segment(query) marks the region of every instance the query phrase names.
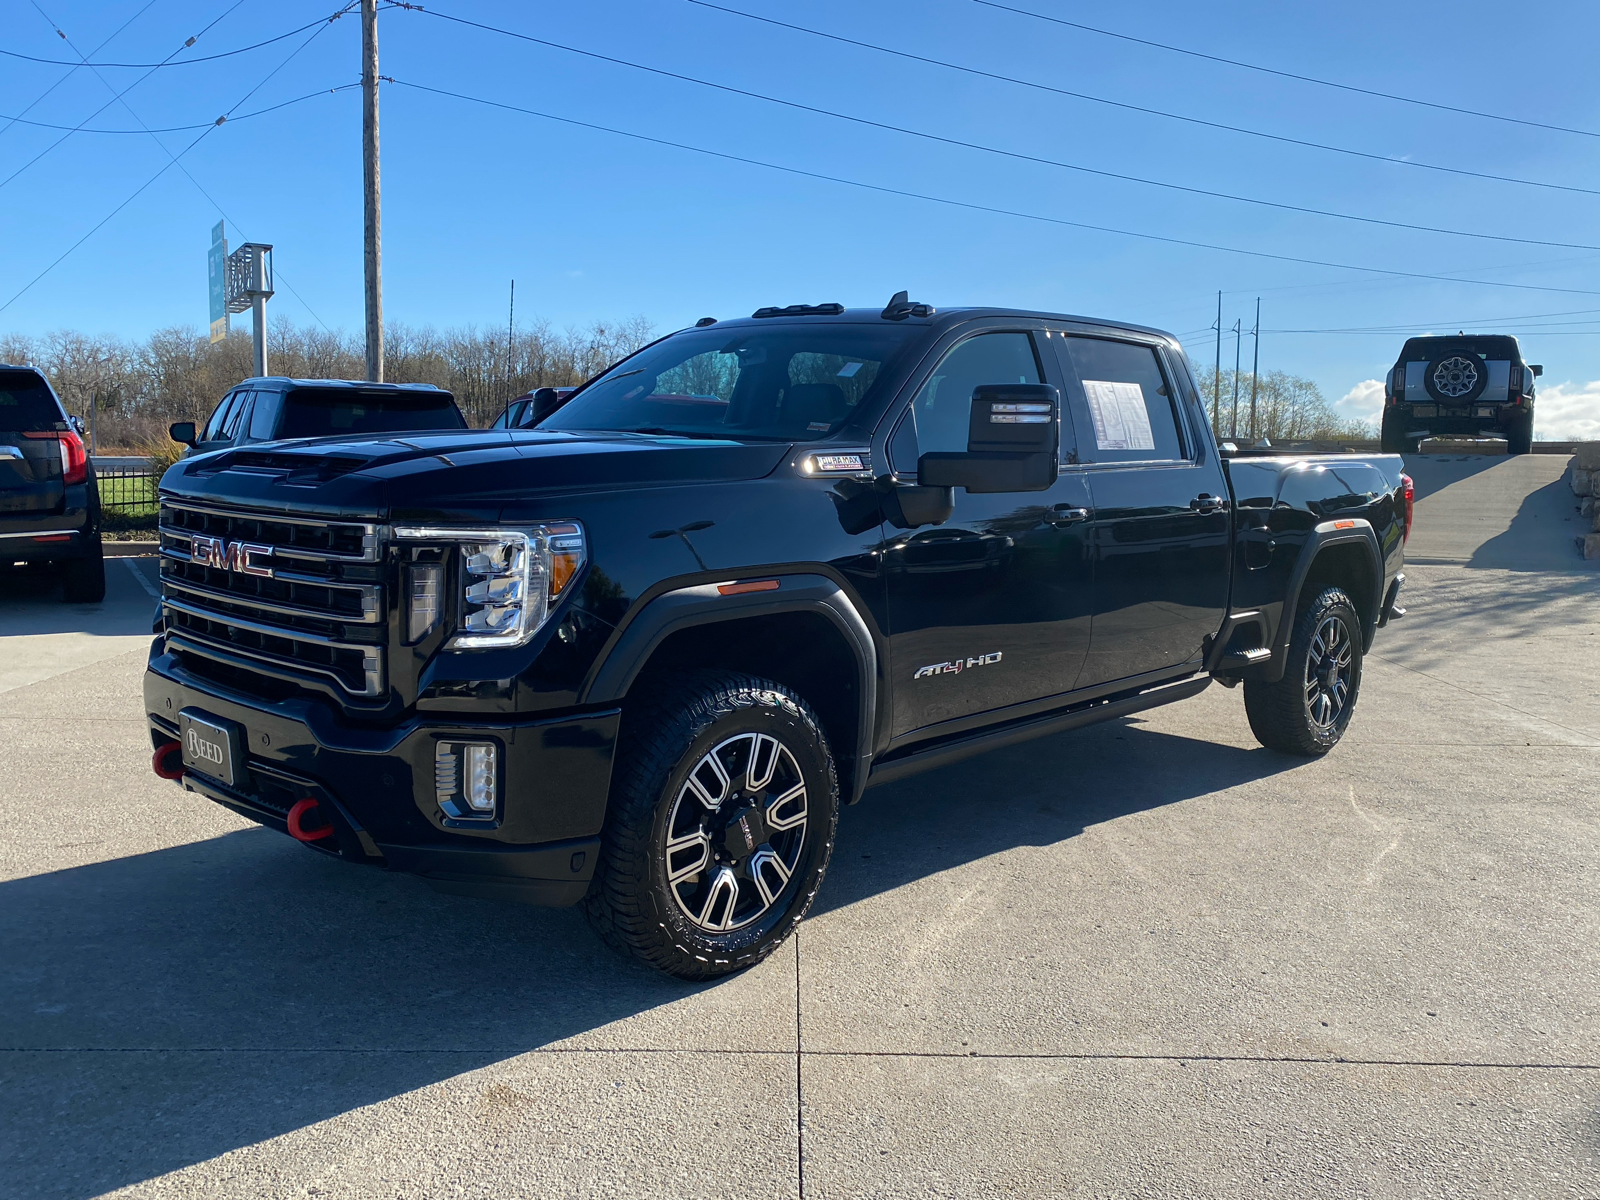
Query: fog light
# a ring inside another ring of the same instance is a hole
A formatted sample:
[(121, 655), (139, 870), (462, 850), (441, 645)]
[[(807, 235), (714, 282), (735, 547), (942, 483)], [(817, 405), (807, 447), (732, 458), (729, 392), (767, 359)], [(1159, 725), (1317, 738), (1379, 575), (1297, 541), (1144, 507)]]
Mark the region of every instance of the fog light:
[(497, 747), (490, 743), (466, 743), (441, 741), (436, 744), (435, 782), (437, 804), (448, 816), (459, 819), (480, 819), (494, 817), (496, 806)]

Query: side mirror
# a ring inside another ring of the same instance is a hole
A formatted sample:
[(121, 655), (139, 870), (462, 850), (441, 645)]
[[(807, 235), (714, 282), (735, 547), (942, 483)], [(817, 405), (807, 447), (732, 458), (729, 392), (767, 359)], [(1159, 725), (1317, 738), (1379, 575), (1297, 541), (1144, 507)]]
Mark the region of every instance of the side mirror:
[(541, 387), (535, 391), (528, 411), (520, 425), (525, 426), (537, 425), (538, 422), (560, 407), (565, 399), (556, 387)]
[(919, 457), (918, 483), (924, 487), (938, 488), (963, 487), (970, 493), (998, 493), (1048, 490), (1055, 483), (1059, 470), (1060, 394), (1055, 386), (1035, 384), (994, 384), (975, 387), (971, 401), (968, 448), (966, 453), (930, 452)]
[(1535, 378), (1542, 377), (1543, 369), (1542, 365), (1534, 365), (1530, 364), (1529, 369)]
[(169, 436), (172, 441), (194, 447), (197, 442), (196, 424), (192, 421), (184, 421), (171, 424), (169, 428)]

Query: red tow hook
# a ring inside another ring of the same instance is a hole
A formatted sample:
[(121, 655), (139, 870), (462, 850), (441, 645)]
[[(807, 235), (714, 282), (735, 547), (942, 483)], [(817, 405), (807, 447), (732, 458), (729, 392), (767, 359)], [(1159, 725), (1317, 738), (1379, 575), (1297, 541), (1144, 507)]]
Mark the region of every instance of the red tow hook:
[(152, 766), (156, 775), (166, 780), (180, 780), (185, 772), (182, 757), (182, 747), (179, 741), (167, 741), (156, 749), (152, 757)]
[(326, 824), (319, 828), (307, 830), (302, 825), (301, 821), (304, 816), (318, 809), (320, 803), (315, 799), (307, 797), (298, 801), (292, 806), (287, 815), (287, 828), (290, 836), (301, 842), (314, 842), (331, 836), (335, 831), (332, 824)]

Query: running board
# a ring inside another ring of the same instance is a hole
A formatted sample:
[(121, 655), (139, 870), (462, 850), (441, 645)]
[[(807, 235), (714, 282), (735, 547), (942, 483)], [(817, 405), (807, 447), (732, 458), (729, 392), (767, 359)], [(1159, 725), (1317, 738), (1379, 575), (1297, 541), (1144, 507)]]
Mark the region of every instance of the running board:
[(1109, 702), (1093, 702), (1083, 707), (1016, 722), (889, 760), (874, 763), (867, 781), (868, 788), (1006, 746), (1120, 717), (1194, 696), (1210, 685), (1211, 676), (1202, 676)]

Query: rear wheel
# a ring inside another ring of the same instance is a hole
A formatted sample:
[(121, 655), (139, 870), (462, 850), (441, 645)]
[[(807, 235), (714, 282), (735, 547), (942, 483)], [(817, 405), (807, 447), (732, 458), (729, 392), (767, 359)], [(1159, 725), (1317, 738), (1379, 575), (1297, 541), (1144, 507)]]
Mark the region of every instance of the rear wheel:
[(800, 697), (777, 683), (721, 671), (698, 671), (648, 691), (629, 707), (624, 723), (599, 863), (585, 905), (590, 922), (610, 944), (665, 972), (690, 980), (710, 979), (754, 965), (773, 951), (806, 914), (825, 872), (837, 828), (838, 790), (834, 765), (820, 722)]
[(92, 543), (88, 554), (81, 558), (67, 561), (64, 565), (63, 582), (63, 599), (69, 603), (97, 603), (103, 600), (106, 586), (101, 540), (97, 536)]
[(1407, 453), (1404, 417), (1395, 409), (1386, 409), (1382, 417), (1381, 430), (1381, 450), (1386, 453)]
[(1264, 746), (1284, 753), (1317, 757), (1334, 748), (1348, 726), (1358, 697), (1362, 666), (1361, 624), (1345, 591), (1332, 586), (1322, 591), (1300, 612), (1292, 634), (1284, 676), (1274, 684), (1248, 679), (1244, 685), (1246, 713), (1253, 732)]
[(1508, 454), (1513, 455), (1528, 454), (1532, 452), (1533, 429), (1533, 415), (1531, 411), (1514, 417), (1506, 426), (1506, 433), (1508, 444)]

